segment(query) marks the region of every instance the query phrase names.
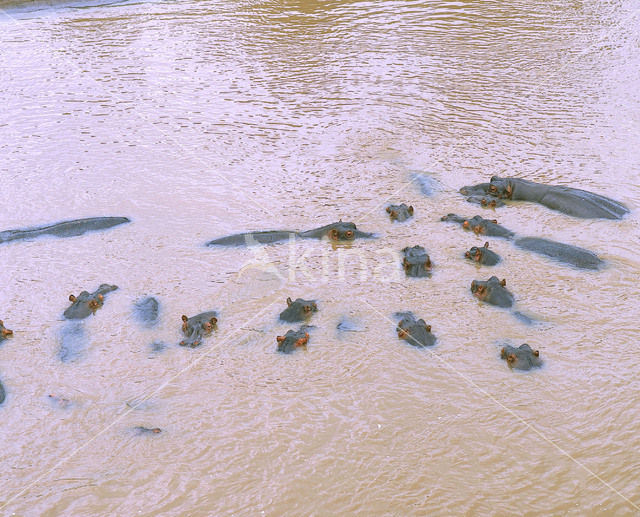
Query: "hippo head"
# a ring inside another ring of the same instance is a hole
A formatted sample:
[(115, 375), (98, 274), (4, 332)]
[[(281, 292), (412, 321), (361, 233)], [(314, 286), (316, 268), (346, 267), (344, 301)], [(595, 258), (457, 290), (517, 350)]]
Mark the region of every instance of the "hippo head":
[(334, 223), (328, 231), (327, 235), (330, 240), (337, 241), (353, 241), (356, 237), (357, 233), (357, 229), (355, 224), (350, 222), (343, 222), (341, 221), (337, 223)]
[(531, 349), (532, 348), (526, 343), (517, 348), (507, 345), (501, 349), (501, 359), (506, 360), (508, 367), (523, 370), (528, 370), (535, 367), (539, 367), (542, 365), (542, 361), (539, 357), (539, 351)]
[(513, 192), (513, 187), (511, 183), (508, 178), (501, 178), (497, 176), (493, 176), (490, 181), (487, 193), (493, 196), (503, 199), (511, 199)]
[(399, 205), (389, 205), (386, 209), (386, 211), (389, 215), (391, 220), (401, 222), (406, 220), (413, 216), (414, 210), (412, 206), (408, 206), (403, 203)]
[(306, 300), (299, 298), (294, 301), (293, 302), (289, 296), (286, 301), (287, 307), (280, 315), (280, 319), (284, 321), (290, 322), (303, 321), (311, 316), (313, 313), (318, 311), (317, 305), (314, 300)]
[(210, 335), (212, 331), (217, 328), (217, 318), (210, 313), (203, 313), (203, 314), (189, 318), (186, 315), (182, 315), (182, 331), (188, 337), (180, 342), (180, 346), (186, 346), (194, 348), (200, 345), (204, 337)]
[(485, 281), (474, 280), (471, 284), (471, 291), (475, 297), (482, 301), (502, 307), (511, 307), (513, 304), (513, 296), (509, 291), (505, 289), (506, 285), (506, 279), (500, 280), (497, 277), (493, 276), (489, 280)]
[(3, 322), (4, 321), (0, 320), (0, 341), (1, 341), (13, 335), (13, 331), (5, 327)]
[(489, 243), (485, 242), (484, 246), (480, 247), (475, 246), (465, 253), (466, 258), (475, 262), (479, 264), (491, 265), (495, 265), (500, 261), (500, 257), (495, 253), (489, 249)]
[(465, 219), (462, 224), (464, 229), (473, 231), (475, 234), (480, 235), (486, 233), (488, 223), (498, 224), (496, 219), (488, 220), (476, 215), (470, 219)]
[(432, 264), (429, 256), (423, 247), (419, 246), (410, 247), (406, 247), (401, 251), (404, 253), (403, 264), (403, 268), (407, 276), (416, 277), (423, 277), (431, 275)]
[(283, 336), (277, 336), (276, 340), (278, 344), (277, 349), (278, 352), (286, 353), (290, 353), (301, 347), (306, 347), (309, 340), (309, 334), (303, 329), (296, 331), (290, 330)]
[(410, 344), (417, 347), (423, 347), (435, 344), (436, 338), (431, 332), (431, 325), (427, 325), (423, 319), (419, 319), (416, 321), (412, 314), (409, 313), (403, 318), (399, 322), (396, 329), (398, 338), (405, 340)]

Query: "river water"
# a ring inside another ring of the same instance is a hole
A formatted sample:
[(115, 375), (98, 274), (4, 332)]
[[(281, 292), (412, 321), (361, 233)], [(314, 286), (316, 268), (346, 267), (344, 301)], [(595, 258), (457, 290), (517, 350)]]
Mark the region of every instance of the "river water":
[[(46, 238), (0, 245), (0, 317), (15, 335), (0, 345), (0, 378), (8, 394), (0, 409), (1, 513), (9, 515), (633, 515), (639, 514), (640, 404), (638, 307), (640, 168), (640, 15), (635, 0), (390, 1), (376, 2), (343, 0), (15, 3), (0, 0), (0, 231), (99, 215), (130, 217), (132, 224), (68, 239)], [(497, 174), (583, 188), (621, 200), (632, 212), (622, 221), (576, 219), (527, 202), (490, 211), (467, 203), (457, 190)], [(602, 272), (576, 270), (518, 249), (506, 241), (490, 240), (504, 260), (496, 268), (479, 268), (462, 260), (464, 250), (485, 240), (438, 220), (446, 213), (492, 217), (520, 235), (545, 237), (594, 250), (608, 263)], [(206, 248), (205, 241), (228, 234), (259, 229), (309, 230), (343, 218), (379, 236), (346, 247), (315, 240), (247, 248)], [(291, 355), (276, 354), (276, 336), (298, 326), (277, 322), (288, 296), (318, 300), (308, 347)], [(493, 275), (507, 279), (518, 309), (537, 320), (528, 326), (511, 313), (474, 301), (469, 283)], [(62, 318), (69, 294), (97, 288), (102, 282), (119, 285), (96, 314), (74, 328)], [(394, 312), (410, 310), (430, 324), (439, 341), (431, 350), (417, 350), (396, 338)], [(181, 315), (217, 309), (220, 328), (197, 349), (179, 348)], [(511, 371), (498, 355), (504, 342), (538, 348), (545, 366), (527, 373)], [(404, 279), (398, 250), (423, 244), (435, 265), (431, 279)], [(146, 295), (160, 302), (159, 323), (147, 328), (134, 319), (133, 304)], [(406, 224), (391, 223), (383, 208), (391, 201), (413, 204), (416, 216)], [(60, 348), (71, 333), (83, 346), (73, 361), (60, 361)], [(161, 434), (136, 436), (135, 426), (161, 427)]]

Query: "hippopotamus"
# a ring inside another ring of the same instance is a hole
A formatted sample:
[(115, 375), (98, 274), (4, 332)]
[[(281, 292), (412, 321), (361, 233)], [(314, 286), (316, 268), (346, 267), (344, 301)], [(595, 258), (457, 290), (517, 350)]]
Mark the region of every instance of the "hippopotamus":
[(402, 251), (404, 255), (402, 264), (406, 275), (410, 277), (430, 277), (432, 266), (429, 256), (426, 251), (422, 246), (417, 245), (413, 247), (405, 247)]
[(431, 333), (431, 325), (427, 325), (423, 319), (416, 320), (414, 316), (411, 312), (396, 313), (396, 316), (402, 318), (397, 325), (396, 331), (399, 339), (403, 339), (412, 345), (420, 348), (434, 345), (436, 341), (435, 335)]
[(76, 321), (71, 321), (64, 324), (60, 332), (60, 347), (58, 351), (58, 357), (61, 361), (66, 363), (78, 360), (84, 355), (89, 345), (89, 340), (86, 331), (82, 322)]
[(514, 245), (522, 249), (548, 257), (556, 261), (583, 269), (598, 269), (605, 263), (593, 252), (583, 248), (546, 239), (531, 237), (516, 238), (515, 233), (497, 224), (497, 220), (488, 220), (476, 215), (472, 218), (465, 218), (452, 213), (442, 217), (441, 221), (449, 221), (460, 223), (464, 229), (471, 230), (478, 235), (484, 235), (501, 237), (513, 241)]
[(5, 327), (3, 322), (4, 321), (0, 320), (0, 342), (4, 341), (4, 340), (13, 335), (13, 331)]
[(143, 435), (160, 434), (163, 430), (157, 427), (152, 428), (148, 428), (143, 426), (137, 426), (133, 428), (133, 432), (139, 435)]
[(63, 410), (72, 408), (76, 404), (72, 400), (65, 397), (52, 394), (48, 394), (48, 399), (49, 403), (54, 407), (58, 409), (62, 409)]
[(413, 206), (408, 206), (404, 203), (398, 205), (390, 205), (386, 207), (386, 211), (389, 215), (391, 220), (394, 221), (402, 222), (412, 217), (414, 213), (414, 209)]
[(277, 351), (285, 354), (291, 353), (299, 347), (306, 347), (309, 340), (309, 335), (306, 328), (304, 327), (296, 331), (290, 330), (283, 336), (277, 336)]
[(375, 238), (375, 234), (362, 232), (356, 228), (355, 224), (351, 222), (344, 222), (340, 221), (315, 229), (301, 232), (289, 231), (263, 231), (243, 233), (219, 238), (208, 242), (206, 246), (223, 245), (249, 245), (255, 243), (273, 243), (294, 238), (312, 239), (318, 239), (327, 238), (333, 241), (352, 241), (358, 238)]
[(495, 276), (492, 276), (486, 281), (473, 280), (471, 284), (471, 291), (475, 297), (480, 300), (496, 306), (508, 308), (512, 307), (514, 300), (513, 294), (506, 289), (506, 279), (500, 280)]
[(475, 246), (470, 248), (471, 249), (464, 254), (466, 258), (475, 262), (479, 264), (492, 266), (498, 264), (501, 260), (500, 256), (496, 253), (489, 249), (489, 243), (485, 242), (484, 246), (480, 247)]
[(620, 219), (628, 213), (629, 209), (621, 203), (605, 196), (580, 189), (564, 186), (540, 184), (529, 180), (511, 177), (501, 178), (493, 175), (489, 184), (483, 183), (475, 186), (465, 187), (460, 191), (464, 193), (470, 192), (477, 193), (482, 191), (491, 196), (501, 199), (519, 200), (535, 202), (554, 210), (579, 218), (595, 218)]
[(68, 297), (72, 304), (70, 307), (65, 310), (64, 317), (68, 319), (83, 319), (96, 312), (99, 308), (103, 306), (104, 300), (104, 295), (119, 288), (115, 285), (101, 284), (97, 290), (92, 293), (88, 293), (87, 291), (82, 291), (77, 297), (72, 294)]
[(129, 218), (123, 217), (96, 217), (94, 218), (89, 218), (66, 221), (54, 224), (43, 226), (23, 229), (7, 230), (0, 233), (0, 244), (16, 240), (29, 239), (47, 235), (58, 237), (71, 237), (81, 235), (85, 233), (107, 229), (122, 224), (130, 222)]
[(466, 218), (453, 214), (449, 214), (442, 217), (440, 221), (449, 221), (462, 224), (463, 229), (473, 231), (476, 235), (494, 236), (508, 239), (512, 239), (515, 234), (511, 231), (502, 226), (499, 225), (495, 219), (489, 220), (477, 215), (471, 218)]
[(506, 360), (510, 368), (513, 368), (523, 370), (529, 370), (532, 368), (542, 366), (542, 361), (539, 357), (539, 350), (532, 350), (530, 346), (526, 343), (517, 348), (507, 345), (506, 345), (501, 349), (500, 358)]
[(312, 314), (318, 310), (316, 302), (313, 300), (305, 300), (298, 298), (293, 302), (289, 296), (286, 301), (288, 306), (279, 316), (282, 321), (289, 322), (296, 322), (303, 321), (309, 318)]
[(217, 313), (214, 311), (208, 311), (189, 318), (185, 315), (182, 315), (182, 331), (187, 338), (179, 342), (180, 346), (185, 346), (193, 348), (199, 346), (202, 342), (202, 338), (211, 334), (211, 332), (217, 328)]
[(152, 326), (157, 322), (159, 311), (159, 303), (154, 297), (148, 296), (139, 300), (134, 303), (134, 315), (139, 322), (148, 327)]

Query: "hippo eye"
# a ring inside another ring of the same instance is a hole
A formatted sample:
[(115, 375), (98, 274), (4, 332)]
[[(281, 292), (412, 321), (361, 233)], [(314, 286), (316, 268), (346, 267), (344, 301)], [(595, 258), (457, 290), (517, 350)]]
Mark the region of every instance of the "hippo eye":
[(490, 185), (489, 190), (491, 192), (497, 192), (497, 188), (493, 185)]
[(467, 220), (465, 220), (462, 225), (464, 227), (462, 228), (468, 229), (470, 225), (469, 221)]
[(337, 230), (333, 229), (330, 233), (330, 238), (333, 240), (338, 240), (338, 237), (339, 235)]
[(354, 234), (353, 235), (353, 231), (349, 230), (345, 232), (345, 236), (349, 239), (352, 239)]
[(309, 305), (305, 305), (303, 308), (304, 313), (305, 312), (309, 312), (311, 311), (311, 307)]

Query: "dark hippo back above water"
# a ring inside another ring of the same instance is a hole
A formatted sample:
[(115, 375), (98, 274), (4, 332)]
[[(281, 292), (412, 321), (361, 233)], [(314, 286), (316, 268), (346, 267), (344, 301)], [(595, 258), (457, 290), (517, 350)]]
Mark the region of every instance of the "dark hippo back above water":
[(123, 217), (96, 217), (66, 221), (44, 226), (21, 229), (9, 230), (0, 232), (0, 244), (16, 240), (37, 238), (41, 236), (68, 237), (78, 236), (88, 232), (92, 232), (106, 229), (130, 222), (129, 218)]

